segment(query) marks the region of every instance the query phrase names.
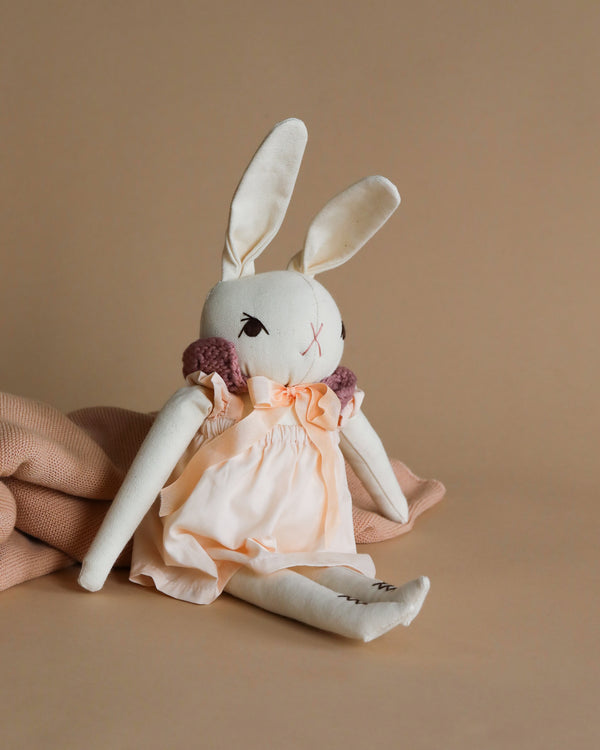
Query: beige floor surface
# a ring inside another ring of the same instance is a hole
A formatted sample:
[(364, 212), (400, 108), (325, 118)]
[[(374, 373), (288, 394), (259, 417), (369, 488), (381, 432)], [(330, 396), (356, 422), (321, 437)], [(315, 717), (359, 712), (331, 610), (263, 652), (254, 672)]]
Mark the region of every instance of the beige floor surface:
[(370, 546), (381, 577), (398, 583), (423, 572), (432, 576), (432, 590), (421, 614), (409, 629), (399, 629), (368, 645), (334, 637), (262, 611), (226, 596), (206, 608), (183, 603), (129, 583), (124, 573), (113, 574), (102, 593), (91, 595), (76, 588), (76, 567), (21, 585), (2, 594), (1, 643), (3, 682), (0, 715), (4, 748), (262, 748), (322, 748), (348, 750), (366, 747), (465, 748), (594, 748), (599, 746), (597, 654), (598, 619), (596, 530), (591, 522), (594, 497), (537, 484), (500, 487), (484, 480), (455, 483), (443, 504), (429, 512), (406, 538)]

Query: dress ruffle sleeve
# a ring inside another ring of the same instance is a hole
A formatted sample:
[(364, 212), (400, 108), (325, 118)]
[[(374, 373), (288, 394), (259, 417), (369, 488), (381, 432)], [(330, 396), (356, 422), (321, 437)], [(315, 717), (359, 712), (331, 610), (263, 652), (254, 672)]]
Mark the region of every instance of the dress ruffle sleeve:
[(351, 419), (361, 408), (365, 394), (361, 389), (357, 388), (356, 389), (353, 396), (340, 412), (339, 423), (339, 427), (343, 428), (350, 418)]

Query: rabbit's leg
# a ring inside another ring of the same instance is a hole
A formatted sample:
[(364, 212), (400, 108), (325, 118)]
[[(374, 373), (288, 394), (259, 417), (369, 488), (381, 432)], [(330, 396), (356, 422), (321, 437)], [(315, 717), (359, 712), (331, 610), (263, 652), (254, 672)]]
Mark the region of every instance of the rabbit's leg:
[(381, 602), (396, 602), (404, 607), (404, 619), (402, 624), (409, 625), (419, 612), (429, 591), (430, 583), (428, 577), (422, 576), (399, 587), (366, 576), (350, 568), (343, 567), (315, 568), (300, 568), (301, 573), (324, 586), (342, 594), (372, 603)]
[(347, 637), (369, 641), (382, 635), (398, 625), (406, 623), (406, 605), (395, 601), (369, 602), (339, 593), (294, 571), (286, 569), (267, 575), (260, 575), (243, 568), (234, 575), (225, 588), (228, 593), (269, 611), (294, 619), (312, 626)]

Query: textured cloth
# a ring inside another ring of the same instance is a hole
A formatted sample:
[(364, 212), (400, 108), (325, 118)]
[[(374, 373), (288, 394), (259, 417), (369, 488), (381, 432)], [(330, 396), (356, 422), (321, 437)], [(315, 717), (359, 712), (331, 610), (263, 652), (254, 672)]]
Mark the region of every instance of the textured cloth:
[[(114, 496), (154, 419), (154, 414), (144, 414), (112, 407), (91, 407), (66, 415), (43, 403), (13, 395), (0, 393), (0, 548), (0, 590), (81, 561), (100, 525), (110, 501)], [(375, 513), (372, 501), (350, 468), (346, 466), (353, 503), (353, 517), (356, 541), (369, 543), (391, 538), (410, 530), (416, 517), (444, 497), (445, 490), (442, 484), (434, 480), (420, 480), (399, 462), (392, 460), (394, 470), (408, 500), (409, 522), (403, 525), (392, 522)], [(128, 566), (130, 557), (129, 545), (119, 559), (118, 564)]]

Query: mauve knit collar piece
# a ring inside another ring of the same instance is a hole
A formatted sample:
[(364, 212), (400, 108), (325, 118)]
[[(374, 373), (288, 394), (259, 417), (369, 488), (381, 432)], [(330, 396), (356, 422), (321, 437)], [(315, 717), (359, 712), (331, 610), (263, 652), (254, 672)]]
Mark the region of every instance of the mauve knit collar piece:
[[(236, 394), (247, 392), (246, 378), (240, 368), (234, 343), (221, 338), (214, 337), (195, 340), (187, 347), (183, 354), (183, 372), (184, 378), (198, 370), (208, 374), (215, 372), (222, 378), (230, 392)], [(321, 381), (334, 391), (340, 400), (342, 410), (352, 398), (356, 389), (357, 379), (354, 373), (348, 368), (340, 366), (329, 376)]]

